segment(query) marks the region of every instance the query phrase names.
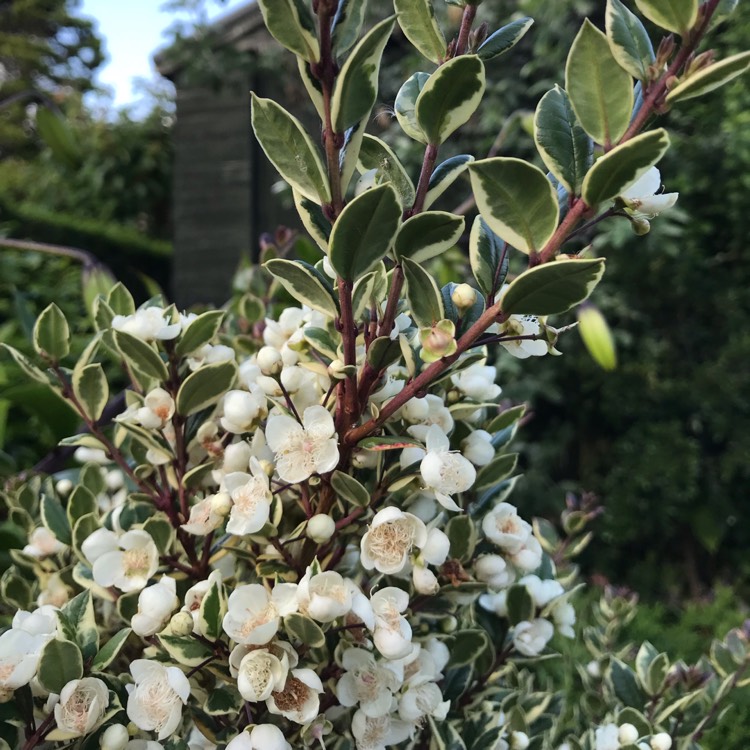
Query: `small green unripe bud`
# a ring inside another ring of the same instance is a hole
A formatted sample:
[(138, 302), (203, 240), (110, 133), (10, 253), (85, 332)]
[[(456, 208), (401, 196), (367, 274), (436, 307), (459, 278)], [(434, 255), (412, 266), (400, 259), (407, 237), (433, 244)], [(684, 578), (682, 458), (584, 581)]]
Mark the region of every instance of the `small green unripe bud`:
[(597, 364), (605, 370), (611, 371), (617, 367), (617, 358), (614, 340), (608, 325), (604, 317), (596, 307), (590, 304), (584, 304), (578, 309), (579, 332), (588, 351)]

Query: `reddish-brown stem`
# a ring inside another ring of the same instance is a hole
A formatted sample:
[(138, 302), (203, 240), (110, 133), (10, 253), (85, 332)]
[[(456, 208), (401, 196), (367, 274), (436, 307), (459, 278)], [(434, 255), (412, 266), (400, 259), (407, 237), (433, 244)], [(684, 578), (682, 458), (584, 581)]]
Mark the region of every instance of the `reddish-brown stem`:
[(44, 720), (35, 731), (27, 740), (23, 746), (23, 750), (31, 750), (36, 747), (39, 742), (43, 741), (44, 738), (51, 729), (54, 722), (54, 712), (51, 712)]
[(529, 266), (533, 266), (545, 263), (552, 259), (558, 251), (584, 215), (588, 208), (585, 203), (581, 198), (576, 198), (570, 208), (564, 219), (560, 224), (551, 238), (540, 253), (536, 254), (531, 254), (529, 258)]
[(429, 182), (433, 172), (437, 160), (439, 144), (428, 144), (425, 150), (422, 166), (418, 183), (414, 202), (412, 207), (406, 214), (405, 219), (422, 211), (429, 186)]
[(460, 30), (454, 53), (454, 57), (464, 54), (467, 50), (470, 31), (476, 16), (477, 10), (477, 6), (472, 4), (467, 4), (464, 8)]

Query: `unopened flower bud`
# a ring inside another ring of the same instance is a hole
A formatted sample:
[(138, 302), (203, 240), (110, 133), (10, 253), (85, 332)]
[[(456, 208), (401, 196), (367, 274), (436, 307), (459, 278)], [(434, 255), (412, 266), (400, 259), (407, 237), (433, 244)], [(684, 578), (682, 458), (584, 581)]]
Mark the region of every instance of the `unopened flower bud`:
[(257, 355), (257, 363), (263, 374), (269, 376), (278, 374), (281, 370), (283, 366), (282, 355), (276, 348), (269, 346), (264, 346), (259, 351)]
[(608, 325), (602, 313), (594, 306), (590, 304), (583, 304), (578, 311), (579, 332), (589, 353), (598, 365), (607, 371), (615, 370), (617, 363), (617, 358), (614, 340)]
[(633, 231), (636, 235), (641, 236), (648, 234), (650, 231), (650, 223), (647, 219), (634, 217), (635, 218), (631, 218), (631, 227)]
[(620, 726), (618, 732), (618, 739), (621, 745), (634, 744), (638, 738), (639, 733), (636, 727), (629, 723), (625, 723)]
[(262, 469), (264, 473), (270, 477), (274, 475), (275, 468), (274, 464), (270, 461), (266, 459), (261, 459), (259, 462)]
[(337, 380), (341, 380), (346, 378), (346, 374), (345, 365), (340, 359), (334, 359), (328, 367), (328, 373), (330, 377)]
[(128, 729), (123, 724), (115, 724), (108, 727), (102, 735), (100, 739), (100, 746), (101, 750), (124, 750), (129, 740), (129, 736)]
[(174, 636), (188, 636), (194, 631), (194, 620), (192, 615), (188, 612), (184, 611), (179, 611), (170, 619), (170, 628)]
[(413, 580), (414, 586), (417, 592), (424, 595), (434, 595), (439, 589), (439, 583), (434, 573), (428, 568), (421, 565), (415, 565), (413, 569)]
[(57, 493), (61, 496), (66, 497), (72, 491), (73, 487), (73, 482), (69, 479), (61, 479), (56, 483), (55, 488)]
[(324, 514), (318, 514), (310, 518), (307, 525), (306, 534), (311, 540), (319, 544), (323, 543), (329, 540), (335, 531), (335, 523), (332, 518)]
[(471, 307), (475, 304), (477, 297), (476, 291), (468, 284), (463, 283), (456, 286), (450, 298), (459, 310), (465, 310)]
[(458, 625), (457, 619), (453, 616), (448, 616), (441, 620), (440, 624), (440, 628), (442, 632), (447, 634), (452, 633), (457, 629)]
[(378, 456), (375, 451), (360, 450), (355, 453), (352, 458), (352, 464), (354, 468), (364, 469), (373, 468), (378, 464)]
[(652, 736), (650, 742), (652, 750), (669, 750), (672, 746), (672, 739), (670, 735), (664, 732), (662, 732)]
[(519, 731), (513, 731), (511, 737), (510, 746), (511, 750), (526, 750), (530, 743), (529, 737), (526, 733)]
[(216, 514), (223, 517), (229, 514), (233, 504), (231, 498), (227, 492), (219, 492), (211, 497), (211, 511)]

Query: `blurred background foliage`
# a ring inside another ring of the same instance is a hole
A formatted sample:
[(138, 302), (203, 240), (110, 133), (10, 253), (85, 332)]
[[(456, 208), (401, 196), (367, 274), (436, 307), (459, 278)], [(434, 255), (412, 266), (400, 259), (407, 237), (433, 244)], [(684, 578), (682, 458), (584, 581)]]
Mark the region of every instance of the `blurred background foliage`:
[[(557, 515), (565, 490), (594, 492), (606, 509), (583, 565), (587, 572), (639, 591), (642, 601), (658, 602), (640, 609), (633, 636), (652, 638), (676, 656), (690, 657), (707, 631), (741, 623), (750, 576), (746, 550), (750, 544), (750, 368), (750, 269), (745, 257), (750, 218), (750, 89), (743, 78), (666, 116), (674, 145), (660, 166), (667, 191), (680, 191), (677, 208), (654, 221), (650, 235), (635, 238), (627, 222), (614, 218), (583, 239), (609, 258), (608, 272), (594, 299), (614, 330), (619, 352), (619, 369), (606, 374), (592, 362), (574, 331), (559, 344), (564, 356), (553, 361), (498, 359), (505, 399), (531, 402), (531, 415), (520, 434), (526, 475), (515, 496), (525, 515)], [(115, 268), (129, 246), (133, 257), (166, 264), (171, 230), (170, 205), (174, 129), (172, 102), (158, 97), (146, 118), (90, 110), (81, 100), (101, 59), (100, 45), (89, 25), (74, 18), (76, 2), (0, 0), (0, 44), (0, 61), (10, 72), (0, 88), (0, 101), (29, 89), (43, 94), (0, 109), (0, 234), (86, 247)], [(483, 111), (441, 152), (441, 159), (462, 152), (483, 156), (489, 152), (535, 158), (528, 122), (542, 93), (563, 79), (564, 57), (584, 15), (603, 26), (603, 0), (494, 0), (479, 7), (491, 31), (514, 17), (529, 15), (537, 22), (514, 51), (489, 64), (487, 99)], [(68, 260), (2, 249), (0, 253), (0, 338), (28, 352), (29, 321), (53, 298), (84, 331), (88, 325), (80, 293), (80, 266)], [(72, 432), (69, 412), (39, 402), (6, 359), (0, 360), (0, 473), (32, 465), (60, 435)], [(388, 110), (402, 81), (426, 62), (409, 54), (396, 37), (382, 69), (382, 110), (371, 129), (391, 142), (415, 175), (422, 151), (399, 132)], [(176, 53), (186, 56), (214, 82), (235, 63), (233, 55), (211, 55), (211, 35), (199, 33), (195, 42), (183, 27), (175, 28)], [(747, 47), (750, 8), (741, 2), (731, 21), (715, 29), (709, 41), (722, 57)], [(70, 139), (61, 150), (42, 139), (37, 114), (44, 107), (63, 117)], [(456, 27), (455, 9), (436, 0), (436, 8), (447, 29)], [(16, 69), (7, 61), (17, 56), (32, 28), (38, 37)], [(74, 29), (75, 46), (62, 48), (58, 39), (62, 28)], [(710, 608), (703, 605), (722, 582), (734, 588), (720, 589)], [(468, 190), (443, 207), (457, 208)], [(177, 5), (201, 8), (194, 0), (178, 0)], [(59, 55), (72, 62), (68, 70), (59, 68)], [(685, 598), (698, 602), (679, 615)], [(462, 266), (458, 252), (445, 262)], [(707, 618), (696, 632), (697, 617)]]

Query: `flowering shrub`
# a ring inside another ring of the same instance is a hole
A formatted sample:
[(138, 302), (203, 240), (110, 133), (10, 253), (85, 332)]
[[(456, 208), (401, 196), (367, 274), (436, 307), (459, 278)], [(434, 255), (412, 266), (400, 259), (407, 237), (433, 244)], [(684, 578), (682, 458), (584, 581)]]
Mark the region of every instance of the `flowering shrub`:
[[(405, 134), (426, 145), (417, 186), (388, 145), (364, 132), (377, 94), (379, 59), (397, 21), (387, 17), (361, 36), (363, 3), (260, 1), (270, 34), (298, 57), (300, 74), (323, 123), (324, 160), (299, 121), (271, 100), (254, 97), (252, 120), (258, 141), (292, 191), (301, 220), (321, 252), (315, 266), (267, 251), (262, 268), (251, 270), (248, 293), (225, 310), (186, 315), (156, 299), (138, 309), (121, 284), (95, 300), (96, 335), (77, 362), (69, 361), (69, 324), (55, 304), (41, 312), (33, 339), (44, 370), (6, 346), (27, 377), (50, 387), (76, 409), (86, 428), (64, 441), (85, 461), (74, 482), (39, 476), (10, 484), (3, 496), (11, 521), (29, 534), (2, 580), (3, 601), (17, 610), (0, 640), (0, 691), (10, 711), (2, 747), (71, 746), (112, 750), (208, 748), (272, 750), (306, 746), (366, 750), (394, 747), (489, 750), (559, 747), (583, 749), (697, 747), (730, 690), (744, 682), (747, 634), (733, 631), (696, 667), (672, 663), (646, 642), (633, 654), (612, 638), (629, 609), (623, 598), (605, 597), (584, 637), (591, 661), (577, 667), (581, 705), (566, 704), (564, 692), (541, 671), (565, 638), (575, 638), (576, 556), (592, 538), (586, 528), (597, 509), (572, 501), (562, 516), (563, 534), (543, 519), (526, 519), (512, 503), (517, 455), (508, 451), (525, 407), (500, 408), (493, 357), (498, 343), (504, 356), (523, 358), (551, 355), (565, 330), (548, 322), (587, 299), (604, 271), (604, 260), (573, 251), (572, 236), (609, 216), (625, 217), (640, 234), (677, 196), (661, 194), (657, 163), (670, 143), (663, 128), (642, 132), (654, 113), (719, 86), (748, 67), (748, 54), (717, 62), (695, 51), (721, 3), (637, 1), (645, 17), (682, 38), (665, 37), (655, 54), (642, 22), (618, 0), (608, 0), (606, 34), (585, 21), (569, 53), (565, 90), (557, 86), (541, 98), (534, 120), (537, 150), (549, 173), (521, 159), (457, 156), (437, 164), (440, 145), (480, 107), (487, 67), (529, 31), (531, 19), (518, 19), (489, 36), (482, 25), (472, 31), (478, 5), (465, 4), (458, 38), (447, 44), (427, 0), (394, 0), (402, 32), (436, 69), (409, 77), (395, 100), (395, 114)], [(468, 263), (474, 283), (459, 280), (440, 289), (425, 264), (453, 246), (464, 233), (464, 218), (430, 206), (467, 176), (480, 214), (470, 229)], [(110, 397), (107, 371), (120, 366), (131, 381), (123, 409), (110, 424), (101, 417)], [(579, 318), (592, 351), (605, 364), (613, 358), (606, 323), (591, 314)]]

